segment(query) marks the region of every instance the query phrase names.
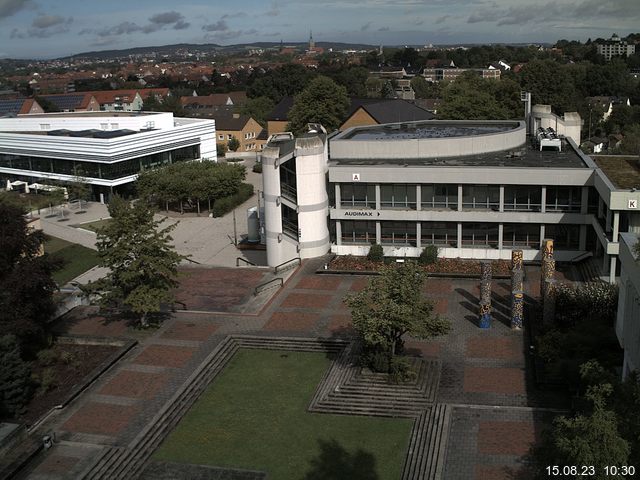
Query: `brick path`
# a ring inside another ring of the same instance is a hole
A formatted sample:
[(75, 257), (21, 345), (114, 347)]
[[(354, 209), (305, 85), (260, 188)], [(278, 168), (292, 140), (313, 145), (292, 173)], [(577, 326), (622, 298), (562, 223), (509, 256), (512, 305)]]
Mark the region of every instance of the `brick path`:
[[(278, 336), (321, 337), (349, 336), (353, 333), (349, 312), (343, 303), (343, 296), (363, 289), (368, 279), (361, 276), (315, 275), (315, 271), (325, 260), (306, 261), (301, 267), (257, 314), (238, 314), (243, 302), (252, 296), (253, 287), (264, 278), (264, 270), (238, 269), (193, 269), (192, 275), (184, 278), (179, 296), (190, 307), (215, 308), (218, 314), (201, 314), (178, 311), (155, 332), (137, 337), (141, 343), (76, 401), (47, 423), (46, 428), (56, 432), (60, 447), (74, 446), (80, 453), (71, 460), (54, 452), (42, 459), (33, 470), (34, 478), (48, 471), (52, 479), (76, 477), (91, 461), (96, 445), (127, 446), (215, 347), (230, 333), (243, 333)], [(478, 280), (428, 278), (424, 293), (435, 302), (435, 311), (452, 320), (452, 331), (448, 336), (425, 341), (407, 338), (406, 347), (409, 354), (442, 361), (442, 367), (437, 402), (454, 405), (444, 475), (447, 480), (494, 479), (506, 478), (521, 470), (523, 457), (547, 418), (533, 407), (551, 405), (551, 399), (535, 391), (526, 372), (527, 360), (523, 333), (509, 329), (508, 280), (493, 281), (494, 322), (491, 329), (481, 330), (477, 326)], [(79, 317), (62, 326), (72, 332), (81, 334), (131, 335), (131, 330), (119, 322), (109, 323), (99, 317), (85, 318)], [(527, 294), (535, 292), (537, 275), (528, 271), (525, 285)], [(59, 467), (67, 461), (67, 468)]]

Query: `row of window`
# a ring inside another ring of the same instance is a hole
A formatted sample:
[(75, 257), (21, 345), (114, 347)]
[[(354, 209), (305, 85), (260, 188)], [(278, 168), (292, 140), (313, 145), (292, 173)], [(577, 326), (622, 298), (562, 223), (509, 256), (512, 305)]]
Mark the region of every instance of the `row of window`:
[[(249, 139), (256, 138), (257, 135), (256, 132), (248, 132), (244, 134), (244, 138), (245, 140)], [(223, 141), (225, 140), (225, 134), (218, 134), (218, 140)], [(226, 140), (231, 140), (234, 136), (231, 134), (226, 134)]]
[(89, 178), (112, 180), (136, 174), (143, 170), (155, 168), (160, 166), (183, 161), (194, 160), (200, 157), (200, 146), (196, 145), (136, 158), (114, 163), (100, 163), (40, 157), (22, 156), (6, 154), (0, 154), (0, 167), (38, 172), (71, 175)]
[[(458, 247), (458, 224), (454, 222), (421, 222), (420, 227), (420, 242), (422, 246), (430, 244), (445, 247)], [(499, 225), (484, 223), (462, 223), (461, 247), (484, 247), (497, 248), (499, 244)], [(416, 222), (380, 221), (381, 236), (380, 241), (382, 245), (405, 246), (417, 246), (417, 226)], [(503, 228), (502, 242), (504, 248), (515, 247), (524, 247), (539, 248), (540, 240), (540, 224), (516, 224), (504, 223)], [(370, 221), (342, 221), (341, 225), (341, 244), (371, 244), (376, 243), (376, 222)], [(554, 239), (557, 248), (578, 249), (579, 243), (579, 225), (554, 225), (545, 225), (545, 237)]]
[[(504, 189), (504, 211), (542, 211), (542, 186), (516, 186), (506, 185)], [(420, 205), (422, 209), (458, 209), (458, 184), (422, 184), (420, 190)], [(462, 209), (500, 210), (500, 187), (493, 185), (462, 185)], [(407, 184), (380, 184), (380, 208), (417, 209), (417, 185)], [(546, 187), (546, 211), (557, 211), (580, 212), (582, 197), (582, 187)], [(376, 186), (372, 184), (354, 184), (340, 184), (340, 204), (341, 208), (357, 207), (376, 208)], [(590, 200), (589, 204), (593, 210), (598, 205)], [(589, 195), (597, 200), (596, 195)]]

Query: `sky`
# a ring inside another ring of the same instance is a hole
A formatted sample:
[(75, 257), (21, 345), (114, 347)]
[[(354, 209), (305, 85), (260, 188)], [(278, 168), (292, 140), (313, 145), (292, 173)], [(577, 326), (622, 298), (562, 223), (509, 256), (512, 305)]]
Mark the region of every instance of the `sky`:
[(312, 31), (315, 42), (325, 41), (393, 45), (457, 44), (466, 43), (525, 43), (552, 42), (564, 38), (584, 41), (588, 38), (610, 37), (614, 32), (623, 35), (640, 30), (640, 0), (312, 0), (241, 1), (191, 0), (180, 2), (165, 0), (0, 0), (0, 58), (52, 58), (90, 51), (183, 43), (215, 43), (224, 45), (265, 41), (304, 42)]

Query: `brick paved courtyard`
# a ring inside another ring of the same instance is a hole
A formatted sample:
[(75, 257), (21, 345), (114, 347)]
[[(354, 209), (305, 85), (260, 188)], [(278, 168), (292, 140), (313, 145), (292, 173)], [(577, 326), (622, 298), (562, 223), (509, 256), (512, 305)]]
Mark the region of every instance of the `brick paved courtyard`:
[[(224, 337), (232, 333), (305, 337), (348, 337), (353, 333), (349, 312), (343, 303), (345, 295), (361, 290), (369, 280), (364, 276), (314, 274), (315, 269), (324, 262), (320, 260), (306, 262), (256, 315), (238, 314), (241, 304), (250, 300), (254, 286), (263, 280), (265, 271), (246, 269), (191, 269), (183, 279), (178, 295), (190, 310), (215, 309), (217, 314), (201, 314), (177, 311), (158, 330), (140, 338), (140, 344), (76, 401), (51, 419), (48, 426), (59, 433), (62, 440), (83, 443), (92, 448), (106, 444), (127, 446)], [(530, 445), (535, 442), (547, 417), (535, 408), (549, 405), (548, 398), (534, 390), (528, 374), (523, 332), (512, 331), (508, 325), (508, 280), (493, 280), (494, 322), (489, 330), (478, 329), (478, 279), (428, 278), (424, 295), (433, 300), (435, 311), (451, 320), (453, 328), (449, 336), (428, 340), (407, 339), (406, 349), (409, 354), (443, 362), (436, 402), (454, 405), (446, 457), (444, 479), (453, 480), (513, 478), (514, 472), (521, 472)], [(49, 472), (52, 479), (71, 478), (91, 463), (92, 449), (70, 459), (59, 455), (46, 457), (37, 465), (37, 473)], [(128, 328), (117, 322), (111, 324), (96, 316), (76, 319), (62, 327), (76, 333), (122, 336)], [(526, 293), (535, 296), (536, 274), (527, 272)]]

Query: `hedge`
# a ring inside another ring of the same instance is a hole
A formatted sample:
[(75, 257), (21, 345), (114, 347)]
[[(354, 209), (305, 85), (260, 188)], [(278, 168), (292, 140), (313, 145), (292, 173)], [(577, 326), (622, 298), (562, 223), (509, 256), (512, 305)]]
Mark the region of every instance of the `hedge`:
[(253, 196), (254, 190), (253, 184), (242, 183), (237, 193), (233, 195), (215, 200), (213, 206), (212, 211), (213, 217), (221, 217), (223, 216), (237, 207)]

